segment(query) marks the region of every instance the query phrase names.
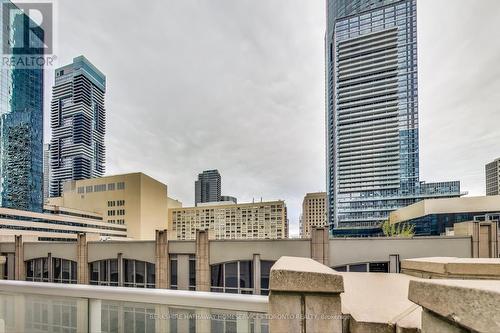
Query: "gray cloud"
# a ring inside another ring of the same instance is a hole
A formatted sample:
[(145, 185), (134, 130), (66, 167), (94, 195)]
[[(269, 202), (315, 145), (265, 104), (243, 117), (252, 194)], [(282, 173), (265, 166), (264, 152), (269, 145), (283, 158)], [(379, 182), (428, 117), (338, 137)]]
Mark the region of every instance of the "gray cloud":
[[(75, 55), (84, 54), (107, 75), (107, 174), (142, 171), (168, 184), (170, 194), (188, 205), (193, 204), (195, 176), (204, 169), (219, 168), (223, 177), (223, 193), (237, 196), (241, 201), (283, 199), (287, 202), (292, 233), (297, 233), (302, 198), (306, 192), (324, 190), (324, 71), (323, 48), (325, 17), (323, 1), (289, 0), (252, 1), (244, 0), (169, 0), (165, 1), (93, 0), (80, 1), (58, 0), (59, 56), (60, 65), (68, 63)], [(498, 33), (494, 25), (500, 6), (496, 0), (443, 0), (439, 1), (421, 0), (419, 4), (421, 147), (422, 178), (431, 180), (460, 179), (474, 194), (483, 192), (483, 163), (500, 155), (497, 125), (499, 120), (498, 100), (500, 89), (498, 60), (499, 56)], [(53, 74), (47, 73), (48, 83), (52, 84)], [(47, 106), (51, 92), (47, 91)]]

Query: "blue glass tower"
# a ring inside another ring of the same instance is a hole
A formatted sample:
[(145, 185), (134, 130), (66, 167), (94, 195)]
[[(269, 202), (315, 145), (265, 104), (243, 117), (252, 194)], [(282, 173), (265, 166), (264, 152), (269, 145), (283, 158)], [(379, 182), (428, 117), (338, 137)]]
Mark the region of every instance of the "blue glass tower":
[[(2, 62), (0, 72), (0, 197), (1, 206), (11, 208), (34, 211), (42, 211), (43, 199), (43, 116), (44, 89), (43, 84), (44, 77), (43, 64), (33, 64), (28, 67), (24, 64), (15, 62), (7, 63)], [(44, 56), (40, 50), (44, 40), (44, 32), (19, 10), (10, 10), (11, 22), (2, 22), (2, 26), (11, 25), (9, 29), (2, 29), (1, 44), (10, 43), (12, 54), (2, 54), (3, 60), (7, 57), (13, 59), (19, 56)], [(0, 0), (0, 12), (6, 8), (2, 5), (6, 3), (12, 8), (17, 8), (8, 1)], [(26, 46), (27, 30), (31, 33), (31, 48)], [(4, 16), (0, 15), (1, 22)]]
[(327, 0), (327, 28), (325, 40), (326, 74), (326, 90), (327, 182), (329, 223), (332, 229), (351, 228), (353, 234), (369, 234), (388, 218), (390, 212), (425, 198), (460, 196), (460, 182), (425, 184), (419, 178), (418, 86), (417, 49), (417, 15), (416, 0)]

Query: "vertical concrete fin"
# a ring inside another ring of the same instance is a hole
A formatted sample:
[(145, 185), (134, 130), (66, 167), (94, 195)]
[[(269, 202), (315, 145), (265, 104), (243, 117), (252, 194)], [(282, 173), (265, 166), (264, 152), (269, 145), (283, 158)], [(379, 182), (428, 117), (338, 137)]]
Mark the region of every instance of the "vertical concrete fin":
[(168, 241), (168, 234), (167, 230), (156, 230), (156, 246), (155, 251), (156, 263), (155, 267), (156, 279), (156, 288), (165, 289), (169, 289), (169, 264)]
[(15, 238), (15, 253), (14, 274), (14, 279), (17, 280), (25, 280), (25, 275), (24, 254), (24, 247), (22, 235), (16, 235)]
[(209, 247), (209, 241), (208, 232), (205, 230), (198, 230), (196, 236), (196, 291), (210, 291), (210, 269), (209, 258), (210, 254)]
[(77, 235), (77, 284), (89, 284), (89, 277), (88, 256), (88, 250), (87, 235), (84, 233), (82, 233)]

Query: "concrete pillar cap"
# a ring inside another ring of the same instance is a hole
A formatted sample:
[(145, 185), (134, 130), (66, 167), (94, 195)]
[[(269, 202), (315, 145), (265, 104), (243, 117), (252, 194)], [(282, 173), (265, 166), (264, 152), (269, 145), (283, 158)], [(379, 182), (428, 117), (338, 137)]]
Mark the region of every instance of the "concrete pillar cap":
[(500, 332), (500, 314), (497, 307), (500, 303), (500, 281), (480, 280), (415, 280), (410, 282), (408, 299), (413, 302), (434, 313), (442, 317), (457, 323), (469, 329), (480, 332)]
[(271, 267), (270, 278), (270, 291), (322, 293), (342, 293), (344, 290), (343, 277), (332, 269), (310, 258), (290, 257), (282, 257)]

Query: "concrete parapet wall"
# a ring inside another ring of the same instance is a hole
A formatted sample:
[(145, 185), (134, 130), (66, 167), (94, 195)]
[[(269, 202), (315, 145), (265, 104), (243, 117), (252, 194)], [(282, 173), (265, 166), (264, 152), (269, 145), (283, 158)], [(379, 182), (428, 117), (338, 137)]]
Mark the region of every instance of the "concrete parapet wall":
[(486, 258), (482, 259), (478, 258), (471, 259), (465, 258), (441, 257), (428, 258), (408, 259), (403, 261), (401, 265), (402, 273), (413, 276), (428, 279), (475, 279), (500, 280), (500, 259), (490, 258)]

